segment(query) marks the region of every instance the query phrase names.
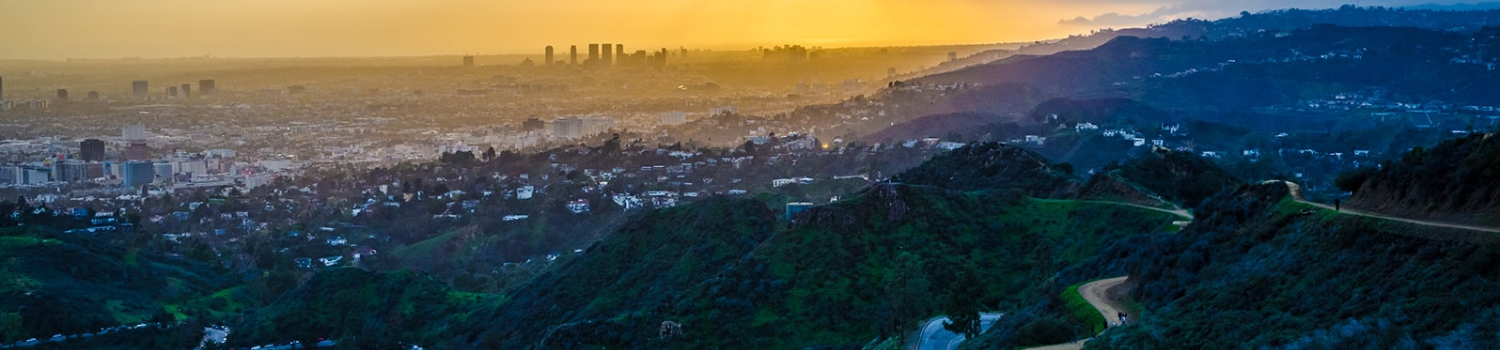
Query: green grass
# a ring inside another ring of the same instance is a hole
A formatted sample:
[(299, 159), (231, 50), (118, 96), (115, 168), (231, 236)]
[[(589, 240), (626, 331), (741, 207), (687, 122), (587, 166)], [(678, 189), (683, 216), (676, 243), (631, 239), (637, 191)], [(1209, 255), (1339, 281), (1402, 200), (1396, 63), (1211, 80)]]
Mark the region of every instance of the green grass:
[(1105, 320), (1102, 314), (1087, 301), (1078, 291), (1079, 287), (1093, 281), (1089, 281), (1073, 285), (1067, 288), (1059, 297), (1063, 302), (1064, 306), (1070, 311), (1075, 321), (1081, 323), (1089, 332), (1090, 337), (1103, 331)]

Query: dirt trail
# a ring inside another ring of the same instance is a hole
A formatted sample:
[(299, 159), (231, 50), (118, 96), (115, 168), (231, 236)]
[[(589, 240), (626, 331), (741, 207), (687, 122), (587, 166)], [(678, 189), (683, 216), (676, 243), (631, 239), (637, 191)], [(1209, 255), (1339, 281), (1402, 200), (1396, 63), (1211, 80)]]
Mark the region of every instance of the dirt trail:
[(1409, 219), (1365, 212), (1345, 207), (1345, 208), (1336, 209), (1332, 206), (1320, 203), (1310, 202), (1303, 197), (1300, 185), (1287, 181), (1281, 181), (1287, 185), (1292, 197), (1295, 201), (1328, 210), (1333, 210), (1343, 214), (1361, 216), (1396, 221), (1419, 225), (1437, 227), (1470, 230), (1495, 233), (1500, 233), (1500, 228), (1487, 227), (1457, 224), (1431, 221)]
[[(1120, 294), (1110, 292), (1113, 290), (1118, 291), (1127, 280), (1128, 276), (1112, 278), (1094, 281), (1083, 285), (1078, 288), (1078, 292), (1097, 310), (1103, 315), (1106, 321), (1113, 323), (1118, 321), (1117, 314), (1125, 308), (1109, 296)], [(1028, 350), (1074, 350), (1081, 349), (1090, 338), (1070, 343), (1058, 344), (1032, 348)]]

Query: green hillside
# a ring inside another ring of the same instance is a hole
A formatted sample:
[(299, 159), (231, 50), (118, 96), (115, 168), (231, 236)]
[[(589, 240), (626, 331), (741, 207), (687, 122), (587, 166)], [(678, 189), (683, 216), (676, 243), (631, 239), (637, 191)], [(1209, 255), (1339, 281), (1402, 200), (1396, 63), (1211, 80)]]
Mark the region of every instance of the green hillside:
[(218, 293), (232, 284), (232, 279), (203, 263), (153, 254), (134, 248), (124, 248), (108, 240), (108, 236), (64, 233), (47, 226), (15, 226), (0, 230), (0, 303), (7, 308), (0, 311), (0, 342), (10, 342), (29, 338), (94, 331), (101, 328), (150, 322), (174, 323), (192, 317), (208, 318), (232, 308), (224, 299), (233, 299), (231, 295)]

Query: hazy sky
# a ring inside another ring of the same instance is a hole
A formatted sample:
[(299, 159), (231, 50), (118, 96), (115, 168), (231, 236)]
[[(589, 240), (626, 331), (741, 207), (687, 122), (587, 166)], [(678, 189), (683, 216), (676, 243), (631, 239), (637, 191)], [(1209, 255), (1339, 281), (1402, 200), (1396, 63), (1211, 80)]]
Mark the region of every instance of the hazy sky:
[[(955, 43), (986, 43), (1041, 40), (1088, 32), (1095, 28), (1140, 25), (1184, 17), (1217, 18), (1248, 10), (1337, 7), (1345, 1), (1311, 0), (1165, 0), (526, 0), (0, 0), (0, 58), (78, 58), (215, 56), (248, 57), (321, 56), (386, 56), (521, 53), (540, 53), (544, 45), (553, 45), (563, 54), (571, 44), (586, 49), (586, 43), (625, 43), (629, 51), (684, 46), (691, 48), (739, 49), (788, 43), (815, 46), (917, 45)], [(1400, 5), (1455, 1), (1373, 0), (1360, 5)]]

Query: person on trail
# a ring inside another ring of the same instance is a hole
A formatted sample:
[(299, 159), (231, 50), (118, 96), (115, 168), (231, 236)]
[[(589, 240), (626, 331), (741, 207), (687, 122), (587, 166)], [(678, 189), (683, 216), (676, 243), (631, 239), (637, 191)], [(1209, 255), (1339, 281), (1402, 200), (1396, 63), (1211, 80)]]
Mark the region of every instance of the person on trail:
[(1336, 212), (1337, 211), (1341, 211), (1340, 207), (1341, 207), (1340, 203), (1341, 205), (1340, 199), (1336, 198), (1334, 204)]

